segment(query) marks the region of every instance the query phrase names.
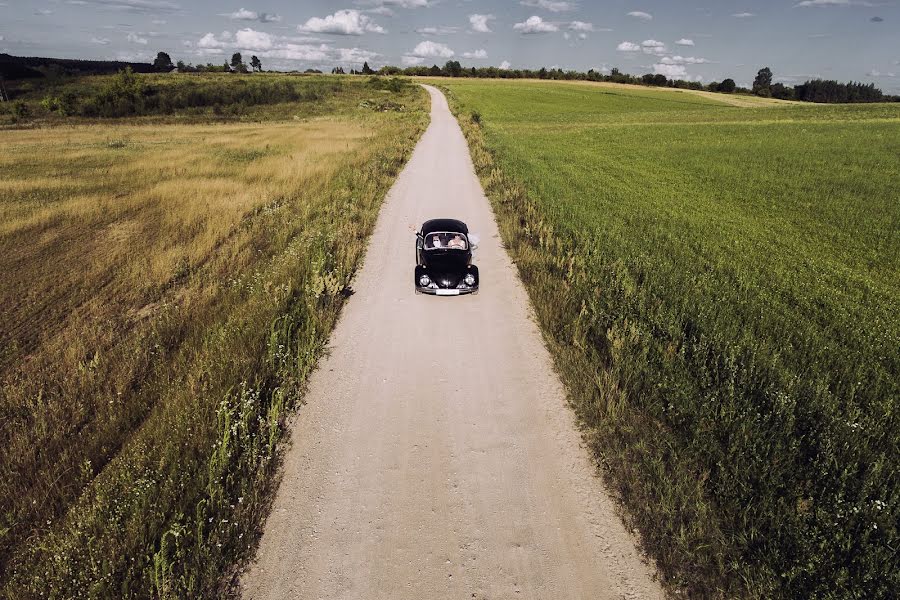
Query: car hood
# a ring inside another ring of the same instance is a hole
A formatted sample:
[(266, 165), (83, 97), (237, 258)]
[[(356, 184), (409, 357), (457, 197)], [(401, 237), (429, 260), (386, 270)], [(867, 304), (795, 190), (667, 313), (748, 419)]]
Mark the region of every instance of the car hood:
[(462, 280), (466, 273), (469, 260), (468, 253), (461, 251), (433, 251), (426, 254), (423, 261), (429, 275), (433, 281), (443, 288), (456, 288)]

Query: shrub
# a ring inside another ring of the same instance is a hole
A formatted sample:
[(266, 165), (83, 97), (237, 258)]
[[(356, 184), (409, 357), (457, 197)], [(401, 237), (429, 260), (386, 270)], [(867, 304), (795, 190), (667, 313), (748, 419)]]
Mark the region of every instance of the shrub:
[(29, 106), (25, 102), (21, 101), (17, 101), (14, 105), (13, 111), (16, 118), (20, 120), (28, 120), (31, 116), (31, 110)]

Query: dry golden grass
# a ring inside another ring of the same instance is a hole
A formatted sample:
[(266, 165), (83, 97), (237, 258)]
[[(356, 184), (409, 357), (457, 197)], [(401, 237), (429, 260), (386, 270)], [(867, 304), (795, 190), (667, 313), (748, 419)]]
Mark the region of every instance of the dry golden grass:
[(237, 229), (242, 219), (260, 207), (284, 197), (303, 185), (331, 178), (341, 163), (332, 157), (357, 150), (371, 137), (361, 125), (327, 119), (306, 123), (142, 127), (138, 126), (82, 127), (5, 132), (8, 150), (0, 158), (0, 168), (5, 174), (0, 190), (5, 200), (0, 206), (0, 270), (8, 274), (0, 295), (0, 342), (26, 353), (38, 351), (41, 342), (63, 334), (70, 318), (104, 319), (107, 313), (138, 312), (178, 277), (208, 259), (212, 251)]
[(393, 97), (407, 107), (403, 113), (377, 113), (359, 108), (359, 99), (375, 93), (362, 81), (348, 83), (329, 105), (333, 115), (306, 120), (229, 124), (102, 123), (0, 132), (4, 149), (0, 165), (0, 446), (0, 597), (76, 596), (88, 590), (93, 597), (186, 597), (211, 594), (231, 563), (248, 552), (247, 540), (264, 513), (266, 495), (276, 464), (275, 444), (333, 325), (386, 191), (427, 121), (423, 91), (407, 85)]

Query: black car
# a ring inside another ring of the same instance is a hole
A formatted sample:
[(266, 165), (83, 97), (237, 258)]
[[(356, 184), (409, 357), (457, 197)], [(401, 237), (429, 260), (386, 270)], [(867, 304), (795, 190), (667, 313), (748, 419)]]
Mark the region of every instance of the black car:
[(444, 296), (453, 296), (475, 293), (479, 290), (479, 272), (477, 266), (471, 264), (473, 251), (477, 246), (477, 241), (471, 236), (465, 223), (454, 219), (434, 219), (425, 222), (416, 234), (416, 263), (414, 281), (416, 292)]

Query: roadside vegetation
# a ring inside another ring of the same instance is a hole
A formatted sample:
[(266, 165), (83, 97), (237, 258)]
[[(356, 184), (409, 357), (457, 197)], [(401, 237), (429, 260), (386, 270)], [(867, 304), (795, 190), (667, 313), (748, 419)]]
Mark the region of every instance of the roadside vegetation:
[[(239, 119), (224, 118), (207, 109), (201, 112), (164, 111), (171, 123), (154, 116), (122, 119), (74, 117), (35, 107), (51, 90), (38, 90), (24, 102), (34, 110), (27, 124), (7, 122), (0, 164), (0, 337), (0, 596), (11, 598), (59, 597), (132, 598), (218, 597), (227, 591), (233, 566), (250, 553), (273, 488), (285, 420), (298, 407), (307, 375), (316, 363), (350, 287), (383, 198), (427, 123), (427, 95), (410, 83), (256, 75), (254, 90), (291, 89), (273, 102), (250, 103), (240, 76), (206, 76), (186, 82), (150, 77), (137, 85), (153, 88), (161, 106), (182, 95), (233, 100), (246, 106)], [(69, 80), (59, 94), (80, 90), (78, 105), (84, 108), (134, 75)], [(145, 109), (121, 114), (158, 114)]]
[(779, 104), (749, 108), (729, 106), (700, 95), (572, 83), (443, 81), (468, 139), (474, 162), (500, 221), (502, 234), (530, 294), (550, 348), (605, 475), (671, 591), (697, 598), (892, 598), (900, 587), (900, 409), (900, 287), (900, 143), (900, 109), (895, 105), (820, 106)]
[(0, 125), (34, 126), (61, 123), (72, 124), (75, 118), (100, 119), (155, 116), (160, 120), (178, 122), (202, 120), (263, 120), (301, 116), (326, 115), (345, 106), (350, 96), (359, 100), (380, 96), (379, 91), (397, 92), (399, 88), (409, 88), (408, 80), (372, 78), (357, 81), (328, 77), (276, 75), (168, 74), (163, 75), (137, 74), (127, 69), (113, 76), (92, 76), (77, 78), (30, 79), (8, 84), (11, 102), (0, 103)]

